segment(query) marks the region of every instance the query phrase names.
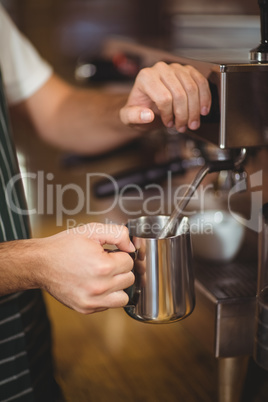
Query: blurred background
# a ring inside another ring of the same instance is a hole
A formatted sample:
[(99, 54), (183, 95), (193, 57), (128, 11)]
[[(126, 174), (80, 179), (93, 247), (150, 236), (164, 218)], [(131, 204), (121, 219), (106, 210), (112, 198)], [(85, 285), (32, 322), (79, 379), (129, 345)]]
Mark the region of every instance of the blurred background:
[[(184, 21), (192, 17), (191, 21), (192, 27), (198, 28), (199, 21), (207, 17), (213, 16), (214, 26), (228, 26), (228, 35), (224, 32), (225, 47), (234, 46), (232, 33), (235, 25), (227, 21), (235, 21), (236, 25), (241, 25), (250, 30), (254, 24), (254, 18), (244, 19), (244, 23), (240, 21), (242, 16), (252, 16), (260, 14), (257, 1), (247, 0), (220, 0), (216, 1), (210, 0), (105, 0), (26, 0), (22, 1), (16, 0), (6, 0), (1, 1), (9, 10), (19, 27), (31, 40), (45, 58), (54, 65), (58, 72), (65, 75), (72, 70), (71, 65), (83, 54), (98, 54), (104, 41), (111, 36), (122, 36), (144, 44), (148, 44), (167, 49), (172, 49), (178, 46), (188, 46), (182, 39), (182, 24), (177, 24), (181, 17)], [(191, 47), (198, 47), (199, 43), (192, 42)], [(215, 48), (215, 38), (209, 38), (212, 42)], [(258, 29), (258, 18), (254, 27)], [(207, 46), (204, 42), (202, 47)], [(210, 23), (206, 23), (208, 28)]]

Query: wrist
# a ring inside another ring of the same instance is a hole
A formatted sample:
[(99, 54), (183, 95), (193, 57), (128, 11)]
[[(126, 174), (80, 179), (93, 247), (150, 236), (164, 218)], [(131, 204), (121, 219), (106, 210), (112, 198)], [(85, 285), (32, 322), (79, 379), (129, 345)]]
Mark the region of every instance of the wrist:
[(40, 264), (41, 252), (40, 239), (28, 239), (26, 240), (17, 240), (5, 242), (0, 244), (0, 295), (3, 295), (20, 291), (37, 288), (41, 287), (38, 272)]

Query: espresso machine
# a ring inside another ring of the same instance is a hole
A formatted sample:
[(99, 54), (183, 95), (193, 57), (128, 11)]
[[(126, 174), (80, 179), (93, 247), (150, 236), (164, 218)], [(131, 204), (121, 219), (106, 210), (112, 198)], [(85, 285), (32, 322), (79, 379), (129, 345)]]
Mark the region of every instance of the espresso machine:
[[(152, 168), (147, 175), (139, 171), (124, 173), (115, 178), (119, 187), (137, 179), (139, 184), (156, 177), (163, 178), (164, 169), (174, 169), (174, 173), (180, 173), (192, 167), (207, 165), (206, 173), (226, 171), (230, 173), (235, 172), (234, 179), (238, 181), (244, 178), (244, 167), (246, 166), (247, 154), (268, 146), (268, 0), (258, 0), (260, 10), (261, 40), (254, 49), (234, 49), (226, 50), (216, 49), (208, 52), (204, 49), (196, 55), (194, 50), (168, 52), (122, 41), (109, 42), (104, 52), (107, 56), (119, 51), (138, 54), (146, 67), (160, 60), (192, 65), (208, 79), (212, 96), (212, 105), (209, 115), (202, 118), (200, 128), (194, 131), (188, 129), (185, 134), (201, 145), (204, 158), (187, 161), (183, 164), (180, 160)], [(195, 311), (182, 323), (218, 360), (219, 373), (218, 402), (240, 402), (249, 360), (253, 353), (256, 328), (255, 321), (257, 282), (257, 260), (254, 261), (233, 261), (223, 265), (201, 263), (196, 261), (194, 266), (195, 276), (196, 304)], [(99, 182), (96, 189), (98, 197), (110, 195), (109, 182)], [(200, 181), (204, 178), (201, 173)]]
[[(218, 52), (216, 50), (207, 54), (204, 49), (197, 59), (194, 55), (189, 58), (178, 58), (178, 62), (184, 65), (191, 65), (204, 74), (208, 80), (212, 97), (212, 105), (209, 115), (201, 118), (201, 124), (198, 130), (192, 131), (188, 129), (187, 134), (203, 143), (202, 147), (206, 162), (190, 186), (192, 188), (187, 195), (189, 199), (193, 193), (208, 173), (226, 171), (231, 172), (231, 177), (238, 182), (246, 176), (243, 169), (243, 165), (248, 149), (265, 147), (268, 143), (268, 115), (267, 110), (268, 100), (268, 0), (259, 0), (261, 27), (261, 41), (258, 47), (251, 50), (222, 51)], [(163, 236), (171, 232), (167, 227), (163, 232)], [(178, 214), (175, 210), (172, 218), (174, 222)], [(184, 201), (183, 208), (188, 204)]]
[[(201, 116), (201, 124), (199, 129), (192, 131), (188, 129), (185, 134), (197, 141), (201, 145), (203, 161), (199, 160), (182, 161), (175, 159), (161, 165), (153, 166), (146, 171), (138, 169), (120, 174), (114, 177), (119, 190), (129, 183), (143, 186), (149, 183), (151, 179), (158, 180), (164, 179), (167, 169), (176, 174), (184, 173), (188, 169), (195, 167), (205, 162), (228, 161), (226, 169), (230, 170), (233, 161), (235, 170), (240, 173), (232, 176), (238, 181), (243, 177), (242, 163), (246, 158), (247, 150), (263, 147), (268, 144), (268, 115), (267, 111), (268, 65), (268, 33), (267, 0), (259, 0), (261, 27), (261, 43), (254, 49), (232, 49), (228, 50), (216, 49), (203, 49), (196, 54), (195, 50), (185, 49), (170, 53), (129, 43), (125, 43), (115, 40), (115, 47), (112, 41), (108, 41), (107, 49), (104, 48), (104, 56), (109, 57), (114, 52), (126, 52), (130, 55), (138, 55), (143, 62), (140, 66), (147, 66), (161, 60), (168, 62), (178, 62), (182, 64), (190, 64), (202, 73), (208, 80), (212, 96), (212, 106), (208, 116)], [(111, 195), (114, 191), (113, 184), (106, 180), (96, 183), (95, 192), (98, 197), (105, 197)], [(213, 166), (212, 171), (221, 170), (221, 166)]]
[[(197, 308), (192, 317), (186, 320), (183, 325), (194, 332), (203, 325), (203, 329), (198, 336), (218, 359), (219, 374), (218, 379), (218, 401), (223, 402), (240, 402), (247, 370), (248, 357), (253, 355), (256, 363), (267, 370), (268, 360), (266, 349), (261, 342), (268, 339), (268, 328), (260, 324), (259, 289), (257, 295), (257, 275), (263, 275), (263, 268), (267, 268), (267, 256), (264, 262), (263, 256), (267, 246), (264, 242), (265, 232), (258, 236), (262, 240), (258, 255), (258, 261), (251, 263), (231, 262), (226, 267), (206, 266), (197, 264), (195, 268), (197, 301)], [(209, 82), (212, 95), (212, 107), (209, 115), (204, 118), (199, 129), (193, 133), (188, 129), (188, 134), (202, 142), (213, 145), (213, 158), (227, 161), (236, 160), (238, 154), (242, 155), (238, 163), (240, 172), (246, 158), (246, 153), (268, 146), (268, 0), (259, 0), (261, 27), (261, 41), (257, 48), (246, 50), (212, 52), (207, 56), (205, 50), (201, 57), (180, 58), (179, 63), (193, 65), (206, 76)], [(208, 160), (211, 155), (208, 150)]]

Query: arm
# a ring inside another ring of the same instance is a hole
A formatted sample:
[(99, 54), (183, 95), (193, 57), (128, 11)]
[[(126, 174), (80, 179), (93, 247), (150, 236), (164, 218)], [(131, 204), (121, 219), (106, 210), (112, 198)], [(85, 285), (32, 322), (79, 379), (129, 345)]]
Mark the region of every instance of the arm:
[[(81, 227), (63, 232), (47, 238), (13, 241), (0, 244), (0, 296), (19, 291), (36, 288), (44, 289), (61, 302), (71, 308), (82, 313), (88, 314), (110, 308), (125, 306), (128, 300), (128, 295), (122, 290), (133, 284), (134, 276), (131, 270), (133, 266), (132, 258), (126, 252), (134, 252), (134, 247), (129, 238), (128, 232), (125, 226), (113, 225), (103, 225), (99, 223), (92, 223)], [(102, 248), (103, 244), (115, 244), (124, 253), (108, 253)]]
[(185, 132), (187, 124), (192, 130), (198, 128), (200, 123), (200, 114), (206, 115), (209, 111), (211, 100), (207, 81), (194, 67), (175, 64), (168, 65), (160, 61), (155, 66), (141, 70), (136, 79), (129, 96), (112, 94), (92, 89), (79, 89), (69, 85), (54, 75), (33, 95), (19, 104), (17, 108), (28, 116), (41, 136), (50, 143), (61, 148), (81, 153), (94, 154), (105, 151), (123, 144), (141, 135), (141, 132), (163, 124), (167, 127), (175, 126), (181, 132)]
[(114, 148), (131, 140), (140, 135), (139, 131), (131, 129), (123, 125), (118, 116), (118, 110), (126, 103), (127, 96), (122, 94), (118, 95), (109, 93), (104, 93), (100, 90), (90, 89), (87, 90), (74, 87), (70, 85), (54, 74), (41, 88), (30, 97), (13, 108), (18, 111), (30, 119), (38, 134), (46, 141), (59, 148), (69, 150), (80, 153), (94, 154)]

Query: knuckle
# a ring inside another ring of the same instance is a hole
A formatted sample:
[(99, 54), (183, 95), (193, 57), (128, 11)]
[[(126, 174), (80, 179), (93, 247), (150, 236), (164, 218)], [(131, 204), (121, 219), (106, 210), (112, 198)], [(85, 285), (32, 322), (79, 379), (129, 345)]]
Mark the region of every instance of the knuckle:
[(202, 75), (200, 75), (196, 77), (196, 82), (200, 89), (203, 93), (204, 94), (209, 94), (210, 91), (209, 88), (208, 80)]
[(84, 302), (82, 306), (77, 310), (78, 312), (84, 315), (86, 315), (90, 314), (95, 311), (98, 307), (96, 304), (97, 303), (92, 303), (88, 301), (88, 303)]
[(187, 64), (184, 66), (186, 70), (191, 71), (196, 71), (194, 67), (192, 65), (188, 64)]
[(162, 110), (166, 108), (171, 102), (172, 104), (172, 96), (170, 92), (166, 91), (159, 95), (159, 96), (156, 102), (159, 109), (160, 110)]
[(196, 68), (190, 65), (186, 65), (185, 68), (192, 77), (194, 77), (194, 78), (199, 85), (204, 86), (208, 85), (208, 82), (205, 76), (199, 72)]
[(93, 297), (97, 296), (101, 296), (102, 295), (107, 291), (107, 287), (102, 283), (98, 281), (99, 282), (96, 282), (93, 286), (92, 284), (91, 290), (90, 292)]
[(186, 83), (186, 90), (188, 94), (188, 95), (192, 95), (196, 93), (197, 91), (197, 84), (196, 86), (195, 82), (191, 81), (191, 82)]
[(192, 76), (196, 76), (201, 75), (197, 69), (191, 65), (186, 65), (185, 64), (184, 69), (188, 74)]
[(134, 262), (132, 258), (128, 253), (124, 252), (120, 252), (118, 255), (118, 262), (124, 271), (125, 272), (129, 272), (132, 270), (134, 263)]
[(92, 307), (88, 299), (88, 292), (79, 292), (79, 295), (77, 295), (76, 302), (76, 306), (75, 310), (83, 314), (88, 314), (89, 311)]
[(202, 75), (200, 75), (198, 79), (198, 81), (201, 86), (208, 87), (208, 82), (206, 78)]
[(174, 72), (175, 73), (182, 73), (186, 74), (184, 73), (189, 73), (187, 67), (187, 65), (183, 65), (179, 63), (173, 62), (174, 63), (170, 63), (169, 66)]
[(127, 305), (129, 301), (129, 297), (126, 293), (122, 296), (122, 300), (120, 304), (120, 307), (123, 307)]
[(125, 237), (129, 237), (129, 231), (127, 227), (123, 225), (120, 229), (121, 236)]
[(110, 276), (111, 272), (112, 274), (113, 267), (109, 259), (108, 261), (102, 262), (97, 269), (97, 276), (102, 278), (105, 277)]
[(155, 63), (154, 68), (157, 69), (162, 70), (166, 68), (167, 66), (167, 64), (166, 63), (162, 61), (157, 61), (159, 62)]
[(138, 74), (137, 78), (139, 78), (143, 83), (143, 81), (147, 80), (147, 76), (149, 79), (150, 75), (150, 71), (149, 67), (144, 67), (146, 68), (141, 69)]
[(175, 107), (175, 111), (178, 113), (180, 109), (181, 104), (187, 102), (187, 96), (184, 90), (179, 90), (174, 92)]

